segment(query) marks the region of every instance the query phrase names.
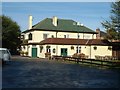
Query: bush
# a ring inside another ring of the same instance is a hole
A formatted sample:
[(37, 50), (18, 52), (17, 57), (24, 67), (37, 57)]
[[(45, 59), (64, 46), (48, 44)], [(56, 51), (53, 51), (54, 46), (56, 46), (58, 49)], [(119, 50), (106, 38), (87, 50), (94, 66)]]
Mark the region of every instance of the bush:
[(49, 52), (45, 53), (45, 57), (50, 57), (51, 55), (51, 53), (47, 53)]
[(85, 58), (85, 54), (81, 53), (77, 53), (73, 54), (73, 57), (81, 58), (84, 59)]
[(74, 57), (78, 57), (78, 53), (75, 53), (71, 56)]

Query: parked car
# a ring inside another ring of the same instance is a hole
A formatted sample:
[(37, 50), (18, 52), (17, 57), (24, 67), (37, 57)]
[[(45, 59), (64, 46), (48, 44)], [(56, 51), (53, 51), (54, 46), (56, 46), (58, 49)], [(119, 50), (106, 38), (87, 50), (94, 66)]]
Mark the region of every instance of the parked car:
[(0, 48), (0, 59), (3, 64), (6, 62), (11, 60), (11, 55), (8, 49), (6, 48)]

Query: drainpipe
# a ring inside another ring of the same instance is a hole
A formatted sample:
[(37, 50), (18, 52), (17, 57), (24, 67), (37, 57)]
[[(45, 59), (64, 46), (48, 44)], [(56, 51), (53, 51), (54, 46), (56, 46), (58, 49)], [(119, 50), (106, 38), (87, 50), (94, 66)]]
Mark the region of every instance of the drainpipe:
[[(58, 55), (58, 45), (56, 45), (56, 55)], [(58, 31), (57, 33), (56, 31), (56, 39), (57, 37)]]
[(56, 45), (56, 55), (58, 55), (58, 45)]
[(90, 46), (90, 60), (91, 58), (91, 44)]
[(59, 32), (56, 32), (56, 39), (57, 37), (57, 33)]
[(83, 40), (84, 38), (84, 31), (83, 33)]
[(78, 33), (78, 44), (77, 49), (78, 47), (77, 51), (78, 49), (77, 53), (79, 53), (79, 30)]

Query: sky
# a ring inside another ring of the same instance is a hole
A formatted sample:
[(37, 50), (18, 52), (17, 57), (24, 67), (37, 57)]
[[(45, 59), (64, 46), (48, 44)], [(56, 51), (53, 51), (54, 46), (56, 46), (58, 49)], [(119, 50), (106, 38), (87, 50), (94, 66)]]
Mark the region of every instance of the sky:
[(61, 19), (71, 19), (78, 22), (82, 23), (83, 25), (88, 27), (89, 28), (93, 30), (97, 30), (95, 29), (100, 28), (103, 32), (104, 30), (104, 29), (101, 24), (101, 22), (105, 20), (109, 20), (111, 7), (111, 2), (3, 2), (2, 5), (2, 14), (10, 17), (15, 21), (17, 22), (21, 29), (21, 31), (24, 31), (28, 29), (28, 19), (29, 15), (32, 15), (33, 17), (33, 25), (37, 24), (37, 23), (46, 18), (53, 18), (51, 17), (56, 16)]

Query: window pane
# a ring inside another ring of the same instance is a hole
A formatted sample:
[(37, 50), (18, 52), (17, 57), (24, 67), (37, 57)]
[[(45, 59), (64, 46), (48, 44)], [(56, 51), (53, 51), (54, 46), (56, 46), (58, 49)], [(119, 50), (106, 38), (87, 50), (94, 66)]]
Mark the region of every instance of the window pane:
[(78, 47), (76, 47), (76, 53), (78, 53)]
[(64, 38), (66, 38), (66, 35), (64, 35)]
[(47, 34), (43, 34), (43, 39), (46, 39), (47, 38)]
[(31, 33), (28, 35), (28, 39), (31, 40), (32, 40), (32, 34)]

